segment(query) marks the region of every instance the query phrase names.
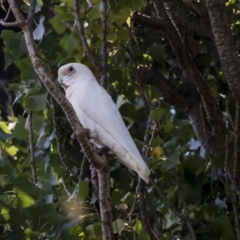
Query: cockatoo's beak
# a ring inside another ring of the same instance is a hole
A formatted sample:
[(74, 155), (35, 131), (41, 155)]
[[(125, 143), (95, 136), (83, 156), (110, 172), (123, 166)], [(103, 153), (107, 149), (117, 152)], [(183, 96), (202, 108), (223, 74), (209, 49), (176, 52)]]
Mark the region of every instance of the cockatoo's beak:
[(62, 83), (64, 75), (60, 73), (58, 75), (58, 81), (62, 86)]
[(63, 87), (65, 91), (67, 90), (68, 86), (63, 83), (63, 81), (64, 75), (60, 73), (58, 75), (58, 81), (62, 87)]

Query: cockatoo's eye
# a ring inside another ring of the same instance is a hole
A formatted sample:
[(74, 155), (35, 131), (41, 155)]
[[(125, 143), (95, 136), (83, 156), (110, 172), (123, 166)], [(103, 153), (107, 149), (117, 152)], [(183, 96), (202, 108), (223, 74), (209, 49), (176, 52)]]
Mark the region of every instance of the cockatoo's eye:
[(76, 72), (75, 68), (72, 66), (71, 65), (68, 69), (68, 73), (73, 74)]

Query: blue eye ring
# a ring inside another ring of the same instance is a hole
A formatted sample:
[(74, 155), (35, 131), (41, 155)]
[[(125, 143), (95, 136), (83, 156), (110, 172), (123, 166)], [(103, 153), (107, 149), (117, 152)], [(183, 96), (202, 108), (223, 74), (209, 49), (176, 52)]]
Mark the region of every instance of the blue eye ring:
[(69, 66), (68, 71), (68, 73), (73, 74), (77, 71), (76, 70), (73, 66)]

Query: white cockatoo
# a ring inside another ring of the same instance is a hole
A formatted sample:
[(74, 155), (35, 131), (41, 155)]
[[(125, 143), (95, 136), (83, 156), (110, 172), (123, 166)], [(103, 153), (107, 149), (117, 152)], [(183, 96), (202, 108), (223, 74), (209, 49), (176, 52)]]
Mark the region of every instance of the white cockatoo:
[(77, 116), (83, 127), (89, 130), (89, 136), (95, 145), (100, 148), (105, 146), (110, 149), (124, 165), (133, 170), (136, 171), (143, 180), (148, 183), (149, 181), (149, 175), (150, 171), (141, 156), (128, 130), (125, 125), (117, 107), (110, 96), (103, 87), (100, 86), (90, 69), (84, 65), (79, 63), (69, 63), (59, 68), (58, 73), (58, 80), (66, 92), (65, 96), (73, 106)]

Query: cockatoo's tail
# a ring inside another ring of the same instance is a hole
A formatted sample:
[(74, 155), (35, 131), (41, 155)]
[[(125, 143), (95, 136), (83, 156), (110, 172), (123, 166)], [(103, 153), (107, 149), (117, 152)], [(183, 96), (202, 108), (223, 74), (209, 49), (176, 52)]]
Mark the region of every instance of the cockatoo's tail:
[(107, 92), (100, 86), (92, 73), (85, 65), (77, 63), (70, 63), (59, 68), (58, 73), (58, 80), (66, 92), (66, 97), (72, 105), (83, 127), (89, 129), (92, 142), (98, 147), (108, 147), (124, 165), (138, 173), (140, 177), (148, 183), (150, 171), (141, 156), (131, 136), (128, 131), (116, 106)]

